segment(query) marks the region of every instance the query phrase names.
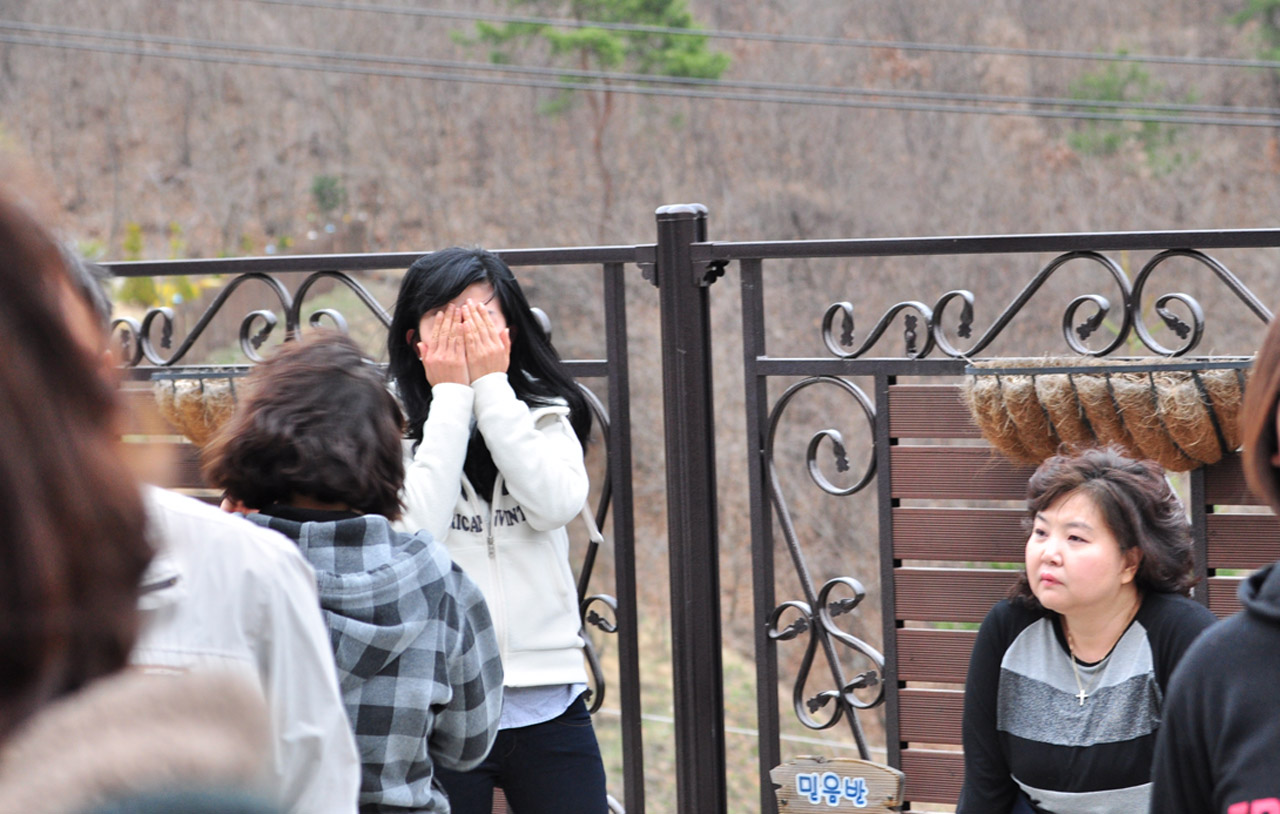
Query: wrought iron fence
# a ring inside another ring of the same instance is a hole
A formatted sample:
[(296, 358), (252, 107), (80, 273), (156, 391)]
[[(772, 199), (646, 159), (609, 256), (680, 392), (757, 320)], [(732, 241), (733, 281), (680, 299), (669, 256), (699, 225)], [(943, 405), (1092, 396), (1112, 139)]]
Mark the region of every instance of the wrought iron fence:
[[(1135, 350), (1150, 357), (1190, 359), (1206, 335), (1208, 316), (1196, 298), (1181, 291), (1149, 295), (1155, 273), (1173, 258), (1184, 258), (1204, 269), (1263, 325), (1273, 314), (1241, 280), (1208, 252), (1229, 249), (1259, 249), (1280, 247), (1280, 230), (1019, 235), (904, 239), (732, 243), (700, 242), (689, 248), (690, 262), (701, 270), (736, 263), (740, 270), (747, 419), (750, 450), (751, 511), (756, 616), (768, 622), (757, 626), (756, 647), (761, 778), (783, 760), (777, 734), (763, 724), (781, 715), (776, 694), (762, 690), (779, 682), (778, 643), (806, 635), (808, 642), (799, 670), (792, 678), (794, 715), (809, 729), (824, 729), (845, 722), (863, 758), (869, 753), (857, 716), (862, 711), (884, 703), (887, 760), (901, 768), (894, 585), (893, 512), (898, 502), (890, 490), (892, 437), (889, 391), (901, 376), (957, 380), (1019, 315), (1047, 310), (1035, 297), (1049, 279), (1070, 263), (1100, 265), (1115, 291), (1085, 292), (1074, 295), (1058, 317), (1065, 355), (1100, 359)], [(833, 302), (822, 312), (820, 338), (827, 357), (779, 357), (768, 354), (767, 304), (787, 275), (769, 276), (787, 262), (1016, 254), (1028, 259), (1028, 281), (985, 327), (977, 323), (974, 292), (947, 290), (930, 306), (922, 299), (904, 299), (884, 310), (862, 341), (856, 337), (853, 299)], [(878, 564), (851, 561), (849, 572), (819, 585), (798, 541), (796, 525), (777, 475), (776, 438), (792, 399), (807, 388), (834, 388), (871, 433), (871, 458), (862, 466), (847, 460), (847, 439), (836, 429), (814, 431), (803, 453), (809, 488), (845, 497), (874, 486), (876, 491)], [(841, 628), (839, 618), (855, 611), (865, 595), (861, 579), (879, 585), (883, 652)], [(774, 526), (776, 517), (802, 596), (779, 602), (775, 595)], [(1153, 252), (1132, 281), (1113, 254)], [(836, 484), (824, 474), (818, 455), (827, 448), (833, 469), (848, 479)], [(825, 655), (824, 688), (812, 691), (817, 654)], [(762, 782), (761, 811), (777, 811), (771, 787)], [(893, 324), (901, 324), (900, 349), (886, 349)], [(1172, 343), (1147, 324), (1148, 305)], [(770, 398), (770, 381), (790, 383), (779, 397)], [(1192, 521), (1203, 552), (1205, 527), (1202, 517)], [(842, 663), (851, 659), (866, 668), (851, 677)], [(1203, 496), (1203, 479), (1192, 478), (1191, 487)], [(1036, 257), (1048, 254), (1052, 259), (1036, 268)], [(1198, 365), (1214, 367), (1215, 359), (1201, 358)], [(871, 379), (870, 394), (856, 382)], [(1112, 336), (1102, 338), (1104, 322)]]
[[(232, 380), (262, 359), (262, 347), (269, 338), (293, 337), (310, 328), (348, 329), (348, 317), (333, 308), (307, 308), (319, 282), (330, 279), (351, 291), (384, 329), (390, 326), (389, 312), (358, 279), (361, 272), (389, 270), (400, 273), (421, 254), (397, 253), (202, 260), (152, 261), (106, 264), (115, 277), (222, 275), (228, 278), (185, 336), (175, 337), (175, 310), (167, 305), (150, 307), (141, 318), (119, 317), (113, 323), (113, 336), (130, 377), (145, 380)], [(630, 397), (624, 269), (630, 264), (652, 265), (652, 246), (497, 251), (511, 267), (557, 266), (597, 269), (603, 286), (604, 354), (601, 358), (565, 359), (577, 379), (603, 381), (607, 394), (604, 402), (583, 382), (607, 452), (594, 514), (597, 526), (609, 529), (615, 554), (614, 585), (593, 594), (591, 585), (599, 542), (589, 540), (579, 571), (578, 589), (584, 628), (616, 635), (620, 677), (616, 688), (608, 688), (596, 654), (588, 641), (592, 713), (598, 710), (607, 693), (615, 695), (621, 711), (625, 810), (645, 811), (641, 721), (631, 460)], [(245, 286), (261, 286), (273, 307), (255, 308), (239, 317), (238, 343), (244, 362), (214, 366), (185, 362), (215, 319), (226, 317), (233, 293)], [(297, 272), (305, 275), (292, 291), (277, 275)]]
[[(1078, 292), (1055, 317), (1067, 353), (1098, 360), (1134, 350), (1148, 357), (1192, 359), (1212, 325), (1204, 306), (1192, 295), (1176, 291), (1149, 296), (1157, 272), (1176, 257), (1199, 267), (1262, 324), (1273, 317), (1267, 307), (1214, 253), (1227, 250), (1280, 248), (1280, 230), (1068, 234), (774, 242), (708, 241), (707, 211), (697, 204), (659, 208), (656, 244), (498, 252), (511, 266), (574, 266), (598, 268), (604, 284), (605, 357), (569, 360), (576, 377), (607, 381), (607, 480), (598, 516), (602, 521), (611, 501), (616, 566), (616, 625), (619, 637), (626, 809), (638, 813), (645, 809), (641, 737), (628, 364), (624, 275), (636, 269), (658, 288), (661, 319), (678, 810), (687, 814), (727, 811), (717, 491), (710, 302), (714, 284), (735, 263), (740, 280), (748, 449), (761, 811), (776, 811), (768, 770), (781, 763), (778, 647), (803, 636), (808, 641), (792, 684), (793, 714), (812, 730), (845, 725), (864, 758), (869, 751), (858, 714), (884, 705), (888, 762), (898, 767), (898, 674), (894, 642), (893, 507), (889, 389), (901, 377), (960, 377), (1021, 314), (1046, 311), (1036, 294), (1064, 267), (1087, 263), (1102, 269), (1114, 290)], [(954, 288), (932, 298), (903, 299), (882, 312), (862, 341), (856, 337), (858, 302), (853, 296), (823, 306), (819, 338), (827, 357), (771, 356), (766, 345), (770, 273), (788, 262), (998, 255), (1027, 257), (1028, 281), (984, 328), (973, 292)], [(263, 284), (278, 304), (286, 333), (325, 323), (345, 327), (345, 316), (325, 308), (306, 314), (307, 294), (324, 278), (350, 288), (385, 326), (390, 318), (353, 276), (360, 271), (407, 268), (417, 253), (117, 263), (110, 270), (122, 277), (218, 273), (233, 277), (175, 349), (172, 312), (162, 307), (116, 325), (127, 359), (140, 376), (175, 369), (237, 286)], [(866, 425), (871, 453), (864, 464), (849, 461), (847, 438), (836, 429), (813, 432), (804, 450), (806, 473), (814, 489), (839, 498), (875, 488), (879, 563), (849, 562), (848, 572), (819, 582), (808, 561), (778, 471), (776, 444), (794, 398), (815, 387), (837, 394)], [(879, 647), (841, 627), (869, 595), (863, 584), (877, 586), (884, 626)], [(255, 309), (240, 320), (239, 340), (247, 362), (255, 362), (263, 340), (282, 326), (273, 312)], [(775, 591), (774, 517), (801, 594), (779, 602)], [(1115, 256), (1132, 252), (1152, 253), (1132, 280)], [(896, 324), (901, 325), (901, 351), (876, 354)], [(305, 271), (305, 280), (291, 293), (273, 274)], [(583, 585), (584, 615), (608, 629), (594, 609)], [(824, 475), (823, 449), (842, 480)], [(862, 664), (856, 673), (842, 667), (842, 653)], [(770, 382), (790, 382), (780, 396), (771, 398)], [(1193, 524), (1203, 543), (1202, 518)]]

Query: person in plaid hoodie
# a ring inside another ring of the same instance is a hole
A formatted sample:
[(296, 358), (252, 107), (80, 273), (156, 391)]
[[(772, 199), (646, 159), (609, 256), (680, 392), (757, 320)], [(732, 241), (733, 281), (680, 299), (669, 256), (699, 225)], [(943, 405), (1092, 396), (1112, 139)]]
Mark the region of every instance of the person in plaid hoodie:
[(226, 507), (244, 511), (250, 520), (292, 539), (316, 571), (322, 611), (329, 628), (344, 699), (362, 761), (360, 814), (395, 812), (449, 812), (448, 799), (434, 776), (437, 765), (465, 772), (485, 759), (496, 735), (502, 703), (503, 672), (492, 621), (480, 590), (451, 560), (447, 550), (427, 533), (408, 534), (391, 529), (400, 512), (399, 493), (404, 475), (401, 452), (402, 416), (382, 377), (350, 339), (340, 334), (321, 332), (307, 340), (289, 342), (250, 375), (237, 411), (205, 450), (205, 474), (211, 484), (227, 491)]

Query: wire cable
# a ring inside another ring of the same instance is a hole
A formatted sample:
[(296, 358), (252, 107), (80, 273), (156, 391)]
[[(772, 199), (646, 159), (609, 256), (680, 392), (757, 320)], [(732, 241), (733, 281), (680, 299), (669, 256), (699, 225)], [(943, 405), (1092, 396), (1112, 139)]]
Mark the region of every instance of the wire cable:
[(898, 98), (956, 102), (976, 102), (1009, 105), (1015, 104), (1095, 110), (1104, 109), (1199, 113), (1280, 117), (1280, 108), (1232, 106), (1165, 102), (1098, 100), (1056, 97), (1020, 96), (886, 88), (861, 88), (667, 76), (661, 75), (458, 61), (281, 46), (270, 46), (100, 29), (92, 29), (21, 22), (0, 21), (0, 29), (185, 47), (323, 59), (498, 73), (669, 84), (789, 93), (829, 94), (841, 96)]
[(1208, 126), (1275, 128), (1280, 120), (1144, 114), (1028, 109), (955, 104), (933, 104), (826, 98), (784, 94), (758, 94), (615, 84), (504, 78), (411, 70), (391, 70), (356, 66), (191, 52), (163, 51), (142, 47), (88, 43), (6, 34), (0, 36), (0, 42), (21, 45), (218, 64), (243, 65), (314, 72), (412, 79), (497, 86), (609, 92), (634, 95), (858, 109), (1015, 116), (1056, 119), (1128, 122), (1148, 122)]
[(1112, 62), (1126, 62), (1198, 66), (1280, 69), (1280, 60), (1131, 54), (1108, 54), (1062, 50), (878, 40), (707, 29), (676, 28), (636, 24), (510, 15), (472, 11), (457, 11), (372, 3), (360, 3), (343, 0), (240, 0), (265, 5), (364, 12), (382, 14), (575, 28), (596, 28), (638, 33), (797, 44), (933, 52)]

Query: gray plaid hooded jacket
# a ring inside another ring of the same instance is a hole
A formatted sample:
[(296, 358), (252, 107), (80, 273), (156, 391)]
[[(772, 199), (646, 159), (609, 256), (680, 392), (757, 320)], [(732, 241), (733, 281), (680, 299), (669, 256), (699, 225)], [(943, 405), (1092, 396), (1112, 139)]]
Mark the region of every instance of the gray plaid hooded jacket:
[(479, 764), (486, 756), (496, 735), (502, 703), (503, 673), (491, 618), (478, 587), (452, 562), (445, 548), (423, 531), (415, 535), (394, 531), (384, 516), (368, 515), (325, 522), (302, 522), (255, 513), (248, 518), (293, 539), (316, 572), (322, 610), (330, 632), (345, 706), (353, 728), (362, 762), (361, 812), (449, 812), (449, 802), (434, 778), (434, 764), (465, 771)]

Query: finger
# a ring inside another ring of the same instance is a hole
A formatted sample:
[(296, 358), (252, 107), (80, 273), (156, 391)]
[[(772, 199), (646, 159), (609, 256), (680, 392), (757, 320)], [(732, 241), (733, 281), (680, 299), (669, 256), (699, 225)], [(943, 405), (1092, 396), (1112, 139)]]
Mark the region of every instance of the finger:
[(493, 342), (497, 343), (497, 329), (488, 310), (482, 305), (475, 305), (475, 318), (485, 336)]
[(469, 298), (461, 308), (465, 318), (465, 325), (468, 330), (473, 332), (480, 327), (473, 303)]
[(460, 352), (464, 352), (470, 355), (477, 347), (475, 326), (473, 322), (468, 320), (459, 322), (456, 340)]
[(492, 315), (487, 308), (481, 307), (479, 310), (483, 323), (487, 326), (490, 331), (496, 331), (496, 327), (493, 321)]
[(430, 338), (433, 345), (439, 342), (440, 337), (444, 320), (444, 314), (437, 314), (432, 321), (430, 332)]
[(448, 315), (447, 334), (449, 338), (456, 341), (460, 336), (462, 332), (462, 322), (458, 307), (451, 304), (448, 309)]
[(488, 343), (493, 340), (493, 327), (491, 321), (487, 319), (487, 313), (480, 304), (473, 306), (474, 319), (477, 327), (477, 331), (482, 338)]

